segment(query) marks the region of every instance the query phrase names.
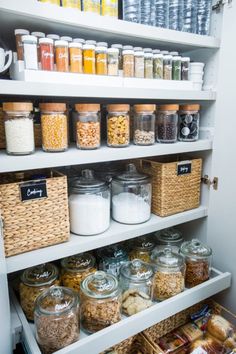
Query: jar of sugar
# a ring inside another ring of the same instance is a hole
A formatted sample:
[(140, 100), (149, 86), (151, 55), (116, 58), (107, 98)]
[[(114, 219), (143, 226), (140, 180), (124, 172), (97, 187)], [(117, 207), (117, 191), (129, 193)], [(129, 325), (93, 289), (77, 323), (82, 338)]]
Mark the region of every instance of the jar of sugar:
[(121, 223), (128, 224), (137, 224), (142, 223), (148, 221), (151, 215), (151, 193), (152, 195), (151, 179), (148, 175), (142, 174), (138, 172), (134, 164), (128, 164), (125, 172), (113, 178), (112, 183), (112, 215), (113, 219)]
[(110, 225), (110, 191), (108, 183), (95, 178), (92, 170), (86, 169), (81, 172), (81, 177), (73, 179), (70, 186), (69, 206), (70, 216), (70, 227), (72, 233), (80, 235), (92, 235), (99, 234), (107, 230)]

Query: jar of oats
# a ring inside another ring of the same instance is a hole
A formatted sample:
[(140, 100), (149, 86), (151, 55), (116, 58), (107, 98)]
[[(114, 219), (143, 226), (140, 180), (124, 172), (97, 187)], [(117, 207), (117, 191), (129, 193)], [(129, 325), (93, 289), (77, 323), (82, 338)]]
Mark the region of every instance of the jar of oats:
[(62, 103), (42, 103), (39, 105), (41, 113), (42, 138), (42, 146), (44, 151), (49, 152), (59, 152), (67, 150), (68, 146), (68, 121), (66, 111), (66, 104)]
[(95, 149), (100, 147), (100, 142), (101, 138), (100, 137), (101, 133), (100, 120), (100, 104), (75, 104), (75, 108), (77, 112), (76, 127), (76, 139), (77, 147), (81, 149)]
[(28, 320), (34, 321), (34, 310), (35, 302), (37, 298), (43, 291), (48, 289), (51, 285), (59, 285), (59, 278), (58, 274), (59, 274), (57, 267), (51, 263), (47, 263), (26, 269), (23, 273), (21, 277), (20, 288), (20, 298), (21, 306)]
[(108, 146), (113, 147), (124, 147), (129, 145), (130, 141), (130, 125), (129, 112), (130, 106), (126, 104), (112, 104), (107, 106), (108, 113), (107, 118), (107, 142)]

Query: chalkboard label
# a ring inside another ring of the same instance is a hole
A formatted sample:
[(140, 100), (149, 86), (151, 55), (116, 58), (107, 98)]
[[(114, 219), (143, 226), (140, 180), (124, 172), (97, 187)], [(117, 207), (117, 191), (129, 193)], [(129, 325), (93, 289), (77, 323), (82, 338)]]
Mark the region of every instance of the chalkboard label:
[(192, 163), (190, 162), (180, 162), (182, 163), (178, 163), (177, 168), (177, 174), (178, 176), (183, 175), (190, 174), (192, 169)]
[(21, 201), (27, 201), (37, 199), (47, 198), (47, 191), (46, 180), (42, 180), (44, 181), (39, 181), (25, 184), (21, 184), (20, 187), (21, 197)]

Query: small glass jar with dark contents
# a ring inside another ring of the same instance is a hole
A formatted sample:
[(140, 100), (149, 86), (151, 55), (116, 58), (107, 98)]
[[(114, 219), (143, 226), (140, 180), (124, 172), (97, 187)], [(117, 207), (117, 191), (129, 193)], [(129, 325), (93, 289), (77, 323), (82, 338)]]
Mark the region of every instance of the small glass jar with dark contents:
[(159, 106), (159, 109), (157, 113), (157, 122), (156, 126), (157, 134), (157, 141), (161, 143), (174, 143), (177, 141), (178, 123), (178, 116), (177, 112), (179, 109), (179, 105), (173, 104), (169, 104), (171, 105), (163, 105)]
[(200, 116), (199, 112), (200, 108), (200, 105), (196, 104), (192, 105), (186, 105), (180, 106), (179, 117), (179, 127), (178, 140), (181, 141), (189, 141), (187, 142), (197, 141), (199, 138), (199, 120)]

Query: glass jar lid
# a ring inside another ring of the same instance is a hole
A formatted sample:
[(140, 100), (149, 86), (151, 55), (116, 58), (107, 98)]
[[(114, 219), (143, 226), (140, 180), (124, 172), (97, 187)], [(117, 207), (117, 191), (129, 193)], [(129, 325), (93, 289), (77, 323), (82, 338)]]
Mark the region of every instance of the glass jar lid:
[(21, 277), (21, 281), (26, 285), (33, 287), (38, 287), (52, 284), (58, 277), (58, 270), (56, 266), (54, 264), (50, 263), (47, 263), (39, 265), (29, 268), (24, 271)]
[(102, 258), (106, 258), (111, 260), (112, 261), (116, 260), (119, 261), (125, 259), (125, 261), (128, 257), (127, 253), (124, 247), (117, 244), (115, 244), (108, 247), (103, 248), (98, 251), (98, 256)]
[(144, 262), (138, 259), (134, 259), (133, 261), (127, 262), (121, 266), (120, 270), (120, 274), (124, 277), (129, 279), (133, 281), (140, 282), (146, 281), (152, 277), (154, 273), (152, 266), (151, 266)]
[(131, 245), (134, 249), (145, 251), (152, 251), (155, 246), (155, 243), (151, 235), (147, 235), (138, 238), (134, 240), (136, 241), (130, 241)]
[(171, 251), (173, 250), (169, 247), (164, 248), (164, 250), (160, 251), (159, 251), (156, 249), (153, 250), (151, 257), (152, 261), (158, 266), (162, 268), (168, 269), (171, 268), (177, 268), (181, 267), (184, 263), (184, 258), (180, 255)]
[(94, 273), (89, 275), (82, 281), (81, 285), (81, 289), (84, 294), (90, 297), (100, 299), (108, 298), (116, 296), (120, 294), (120, 290), (118, 281), (116, 277), (110, 274), (106, 273), (102, 271), (98, 271)]
[(61, 266), (67, 270), (68, 270), (72, 272), (83, 272), (83, 271), (93, 267), (95, 266), (95, 260), (94, 256), (88, 253), (81, 253), (83, 254), (79, 254), (68, 257), (61, 260)]
[(138, 172), (135, 165), (131, 163), (126, 166), (126, 171), (119, 175), (113, 178), (116, 180), (126, 182), (131, 182), (135, 183), (144, 182), (149, 182), (151, 177), (145, 174), (141, 173)]
[(179, 243), (183, 241), (182, 233), (178, 230), (175, 228), (168, 228), (161, 231), (156, 232), (155, 235), (157, 239), (160, 244), (168, 244), (173, 245), (177, 243), (179, 244)]
[(182, 255), (196, 258), (203, 258), (208, 257), (212, 255), (212, 250), (209, 246), (205, 245), (197, 239), (192, 239), (191, 241), (187, 241), (182, 244), (180, 250)]
[(81, 171), (81, 177), (75, 178), (72, 180), (70, 188), (72, 193), (81, 193), (94, 192), (101, 191), (108, 188), (107, 183), (96, 178), (95, 179), (94, 173), (92, 170), (86, 169)]

